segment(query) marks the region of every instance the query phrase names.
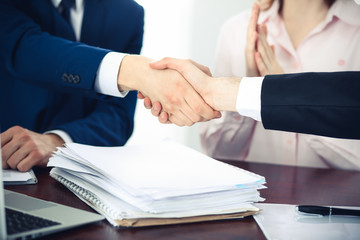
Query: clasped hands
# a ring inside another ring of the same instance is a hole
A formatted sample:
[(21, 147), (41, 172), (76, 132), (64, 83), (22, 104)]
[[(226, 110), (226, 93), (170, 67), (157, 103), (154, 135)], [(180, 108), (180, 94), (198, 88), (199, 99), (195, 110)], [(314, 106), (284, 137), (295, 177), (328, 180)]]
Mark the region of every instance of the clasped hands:
[[(165, 58), (158, 62), (154, 62), (150, 59), (142, 56), (133, 55), (129, 55), (123, 58), (118, 76), (118, 87), (120, 91), (127, 90), (139, 90), (139, 98), (145, 98), (145, 105), (151, 109), (153, 103), (152, 113), (159, 117), (159, 121), (163, 123), (173, 123), (179, 126), (190, 126), (197, 122), (210, 120), (221, 117), (220, 110), (228, 110), (223, 108), (221, 101), (215, 101), (215, 98), (223, 93), (217, 89), (224, 84), (211, 76), (209, 69), (191, 60), (185, 60), (170, 58)], [(233, 109), (235, 109), (235, 99), (233, 103)], [(223, 95), (222, 99), (228, 99)]]
[[(151, 109), (153, 115), (158, 117), (161, 123), (173, 123), (179, 126), (190, 126), (197, 122), (206, 121), (221, 117), (220, 111), (224, 110), (229, 111), (235, 111), (236, 96), (239, 84), (239, 78), (213, 78), (208, 68), (191, 60), (186, 60), (171, 58), (165, 58), (157, 62), (153, 62), (149, 59), (141, 56), (135, 56), (129, 55), (124, 58), (121, 67), (118, 78), (118, 82), (119, 90), (139, 90), (138, 97), (144, 99), (145, 107)], [(131, 69), (131, 66), (137, 66), (139, 69)]]
[[(237, 93), (241, 78), (213, 78), (208, 68), (197, 63), (191, 60), (185, 60), (170, 58), (165, 58), (159, 61), (149, 63), (151, 69), (167, 71), (177, 71), (183, 79), (177, 81), (170, 92), (165, 88), (171, 88), (172, 82), (162, 79), (158, 86), (166, 91), (167, 95), (161, 99), (147, 92), (140, 87), (135, 89), (139, 90), (138, 99), (144, 99), (144, 104), (147, 109), (151, 109), (152, 114), (157, 117), (161, 123), (174, 123), (179, 126), (190, 125), (200, 121), (205, 121), (220, 117), (221, 115), (220, 111), (235, 111)], [(276, 58), (274, 46), (269, 44), (267, 38), (267, 29), (265, 24), (258, 24), (258, 20), (260, 13), (260, 8), (265, 8), (260, 4), (254, 3), (247, 31), (247, 43), (245, 48), (246, 76), (249, 77), (264, 76), (270, 74), (280, 74), (285, 73)], [(148, 83), (153, 82), (149, 79)]]

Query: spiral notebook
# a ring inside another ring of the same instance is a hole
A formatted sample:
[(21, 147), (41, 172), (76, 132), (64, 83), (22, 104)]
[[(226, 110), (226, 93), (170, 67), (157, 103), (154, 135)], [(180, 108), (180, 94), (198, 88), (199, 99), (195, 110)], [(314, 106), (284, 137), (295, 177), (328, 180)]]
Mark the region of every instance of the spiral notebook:
[(140, 146), (116, 147), (98, 147), (75, 144), (69, 144), (64, 148), (59, 148), (49, 162), (49, 166), (53, 166), (50, 175), (65, 186), (91, 207), (106, 217), (111, 224), (122, 227), (135, 227), (172, 224), (240, 218), (255, 214), (260, 210), (251, 203), (264, 200), (260, 195), (258, 190), (264, 188), (265, 179), (261, 176), (213, 159), (194, 150), (179, 144), (163, 142), (162, 143)]

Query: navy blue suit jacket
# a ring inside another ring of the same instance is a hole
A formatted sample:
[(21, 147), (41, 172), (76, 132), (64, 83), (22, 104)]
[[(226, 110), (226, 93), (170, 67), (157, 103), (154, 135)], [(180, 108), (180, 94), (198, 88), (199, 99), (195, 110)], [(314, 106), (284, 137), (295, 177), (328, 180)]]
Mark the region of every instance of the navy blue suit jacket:
[(0, 0), (0, 98), (1, 132), (16, 125), (41, 133), (50, 130), (59, 129), (68, 133), (75, 142), (94, 145), (104, 145), (108, 146), (123, 145), (131, 135), (133, 128), (133, 120), (136, 101), (136, 92), (129, 93), (125, 99), (101, 95), (94, 92), (94, 82), (99, 65), (103, 58), (110, 50), (135, 54), (139, 53), (142, 47), (144, 16), (144, 9), (132, 0), (84, 0), (85, 3), (80, 42), (76, 42), (73, 30), (49, 0)]
[(277, 75), (270, 75), (265, 77), (263, 82), (261, 96), (261, 109), (262, 123), (266, 129), (270, 129), (312, 134), (339, 138), (360, 139), (360, 72), (333, 72), (331, 73), (308, 73)]

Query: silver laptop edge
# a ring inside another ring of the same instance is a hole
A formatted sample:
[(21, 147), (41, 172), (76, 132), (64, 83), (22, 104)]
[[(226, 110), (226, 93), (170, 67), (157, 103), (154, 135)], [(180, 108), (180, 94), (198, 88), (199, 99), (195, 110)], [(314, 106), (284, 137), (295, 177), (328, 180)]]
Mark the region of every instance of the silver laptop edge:
[[(0, 187), (0, 239), (11, 239), (26, 238), (26, 239), (38, 237), (65, 230), (71, 228), (90, 223), (99, 221), (105, 219), (101, 215), (90, 212), (43, 200), (36, 198), (30, 197), (26, 195), (10, 191), (4, 189), (2, 178), (2, 165), (0, 171), (1, 186)], [(53, 226), (25, 232), (7, 235), (6, 225), (5, 206), (11, 209), (37, 216), (56, 222), (60, 222), (60, 225)], [(1, 138), (0, 141), (0, 161), (2, 164), (1, 143)], [(35, 207), (31, 209), (34, 205)]]

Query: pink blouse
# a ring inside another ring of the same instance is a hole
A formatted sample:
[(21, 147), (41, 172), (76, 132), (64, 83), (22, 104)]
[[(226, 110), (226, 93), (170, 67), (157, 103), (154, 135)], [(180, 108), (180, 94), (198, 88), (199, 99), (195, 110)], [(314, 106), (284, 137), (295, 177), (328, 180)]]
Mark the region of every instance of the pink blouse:
[[(203, 123), (200, 128), (202, 145), (206, 153), (214, 158), (243, 160), (248, 161), (325, 168), (334, 168), (352, 170), (360, 170), (360, 140), (348, 140), (269, 130), (265, 130), (260, 122), (231, 112), (224, 112), (222, 118)], [(281, 18), (278, 14), (279, 4), (276, 0), (270, 9), (260, 14), (259, 23), (266, 23), (268, 30), (268, 41), (275, 46), (275, 54), (280, 64), (286, 73), (319, 71), (343, 71), (360, 70), (360, 6), (355, 4), (353, 0), (337, 0), (329, 10), (325, 20), (316, 27), (302, 42), (297, 49), (293, 47)], [(218, 43), (216, 63), (214, 76), (246, 76), (245, 58), (246, 33), (251, 11), (246, 11), (235, 16), (228, 20), (222, 28)]]

